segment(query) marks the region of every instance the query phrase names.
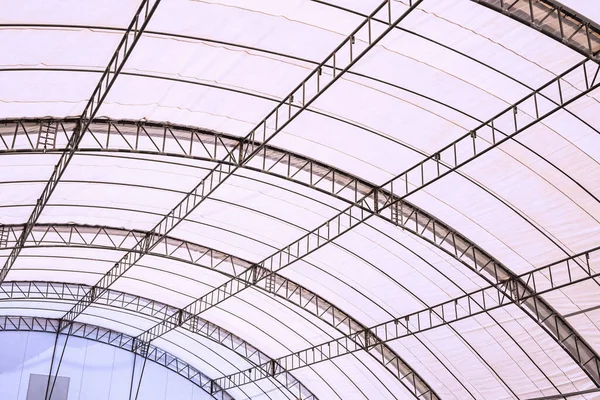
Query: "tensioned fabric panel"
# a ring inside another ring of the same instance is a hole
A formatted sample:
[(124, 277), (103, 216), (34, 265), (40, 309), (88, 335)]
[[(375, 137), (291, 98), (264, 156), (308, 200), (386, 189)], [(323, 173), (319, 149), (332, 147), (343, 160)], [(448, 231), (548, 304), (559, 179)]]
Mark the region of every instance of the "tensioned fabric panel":
[[(377, 186), (458, 138), (582, 60), (584, 56), (544, 34), (472, 1), (426, 0), (269, 143), (355, 175)], [(173, 123), (243, 137), (296, 85), (379, 4), (378, 0), (212, 1), (163, 0), (95, 117)], [(518, 275), (596, 246), (600, 225), (600, 127), (598, 120), (600, 92), (594, 91), (445, 177), (409, 196), (407, 200), (462, 234)], [(376, 216), (278, 273), (317, 295), (353, 319), (354, 329), (377, 324), (456, 298), (491, 284), (493, 276), (473, 270), (466, 259)], [(596, 388), (596, 384), (543, 327), (535, 323), (526, 305), (507, 305), (497, 310), (390, 342), (387, 347), (411, 366), (440, 398), (533, 398)], [(135, 11), (138, 2), (88, 2), (9, 5), (0, 25), (0, 118), (77, 116), (81, 113)], [(141, 152), (113, 133), (105, 150), (87, 133), (36, 223), (88, 225), (147, 233), (217, 164), (210, 160), (181, 156), (176, 141), (142, 138)], [(349, 203), (308, 186), (248, 167), (240, 168), (168, 234), (170, 238), (235, 257), (237, 273), (279, 250), (347, 207)], [(315, 315), (309, 303), (300, 306), (273, 294), (268, 280), (263, 287), (248, 289), (201, 314), (203, 318), (230, 331), (270, 356), (282, 356), (335, 338), (347, 331), (328, 322), (329, 314)], [(182, 308), (232, 278), (230, 273), (152, 252), (118, 278), (111, 288)], [(26, 244), (7, 276), (8, 281), (52, 281), (94, 284), (138, 241), (132, 237), (119, 247)], [(364, 350), (293, 372), (319, 398), (415, 398), (382, 360)], [(0, 225), (25, 224), (59, 156), (55, 151), (28, 150), (38, 131), (19, 138), (22, 154), (0, 154)], [(153, 342), (215, 378), (252, 367), (246, 359), (178, 326)], [(542, 295), (598, 351), (597, 306), (600, 294), (599, 283), (591, 280)], [(158, 319), (93, 304), (77, 320), (135, 335), (155, 325)], [(74, 302), (2, 300), (0, 310), (6, 315), (35, 315), (61, 318)], [(228, 390), (236, 398), (290, 399), (295, 397), (272, 378)], [(587, 84), (576, 74), (560, 81), (569, 93), (579, 93)], [(520, 106), (514, 115), (520, 121), (535, 120), (535, 110)], [(539, 102), (561, 104), (559, 93), (541, 92)], [(371, 23), (376, 33), (385, 28), (387, 15), (381, 11)], [(0, 260), (4, 263), (9, 253), (1, 230)], [(405, 2), (391, 1), (394, 11), (407, 9)], [(356, 36), (356, 48), (366, 47), (367, 37)], [(511, 120), (496, 128), (512, 134)], [(12, 139), (7, 129), (0, 131), (3, 142)], [(303, 106), (297, 97), (290, 112)]]
[(0, 206), (2, 210), (0, 214), (0, 220), (1, 224), (21, 223), (25, 221), (30, 213), (39, 193), (43, 188), (44, 182), (49, 178), (54, 164), (58, 158), (55, 154), (33, 155), (25, 155), (12, 154), (10, 155), (4, 155), (0, 159), (0, 188)]

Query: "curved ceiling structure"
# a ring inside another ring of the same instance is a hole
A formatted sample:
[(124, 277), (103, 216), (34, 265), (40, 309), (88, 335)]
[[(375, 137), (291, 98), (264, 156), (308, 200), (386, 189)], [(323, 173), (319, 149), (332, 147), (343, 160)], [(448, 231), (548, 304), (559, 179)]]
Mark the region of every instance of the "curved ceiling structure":
[[(66, 335), (83, 338), (97, 342), (106, 344), (132, 352), (134, 342), (134, 338), (121, 333), (93, 325), (76, 323), (70, 326), (63, 334)], [(159, 349), (152, 347), (145, 358), (151, 360), (160, 365), (177, 373), (197, 386), (210, 393), (210, 389), (206, 389), (211, 380), (193, 367), (181, 360)], [(34, 332), (55, 333), (59, 332), (60, 320), (36, 317), (26, 317), (4, 316), (0, 318), (0, 332)], [(40, 287), (31, 284), (30, 287)], [(231, 397), (224, 396), (230, 400)]]
[[(216, 0), (34, 1), (21, 4), (0, 0), (0, 101), (0, 331), (34, 331), (95, 340), (125, 349), (176, 372), (216, 399), (600, 399), (600, 26), (600, 9), (578, 0), (424, 0)], [(59, 375), (63, 357), (53, 357), (48, 376)]]

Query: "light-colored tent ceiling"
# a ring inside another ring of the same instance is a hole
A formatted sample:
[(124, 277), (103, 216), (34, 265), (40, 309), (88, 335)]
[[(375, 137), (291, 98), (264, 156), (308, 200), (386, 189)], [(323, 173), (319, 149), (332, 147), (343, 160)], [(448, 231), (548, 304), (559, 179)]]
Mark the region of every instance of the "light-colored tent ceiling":
[(217, 398), (314, 399), (476, 399), (595, 398), (600, 389), (600, 280), (600, 140), (599, 95), (600, 7), (574, 0), (562, 4), (547, 0), (424, 0), (415, 2), (332, 0), (258, 1), (39, 1), (18, 3), (1, 0), (0, 35), (0, 272), (2, 329), (59, 331), (76, 335), (84, 328), (128, 337), (126, 348), (168, 366), (163, 351), (199, 372), (187, 377)]

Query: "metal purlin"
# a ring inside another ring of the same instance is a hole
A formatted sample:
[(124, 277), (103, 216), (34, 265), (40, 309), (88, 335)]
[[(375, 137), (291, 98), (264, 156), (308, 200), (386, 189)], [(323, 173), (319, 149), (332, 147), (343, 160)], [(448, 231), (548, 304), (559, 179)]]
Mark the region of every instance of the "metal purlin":
[[(134, 344), (134, 338), (126, 334), (98, 326), (76, 322), (65, 331), (59, 329), (60, 320), (48, 318), (24, 316), (0, 316), (0, 332), (38, 332), (58, 334), (81, 338), (109, 345), (126, 351), (133, 352)], [(225, 392), (217, 393), (210, 393), (211, 379), (200, 371), (186, 362), (155, 346), (151, 346), (150, 350), (145, 357), (149, 360), (172, 371), (198, 387), (217, 400), (235, 400)], [(4, 282), (1, 286), (8, 285)]]

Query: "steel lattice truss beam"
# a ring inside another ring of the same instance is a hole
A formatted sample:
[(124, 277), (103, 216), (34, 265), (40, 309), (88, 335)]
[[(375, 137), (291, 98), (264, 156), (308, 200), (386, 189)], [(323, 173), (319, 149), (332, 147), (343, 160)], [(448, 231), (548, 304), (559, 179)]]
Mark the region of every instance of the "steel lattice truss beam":
[[(400, 216), (400, 218), (396, 218), (396, 223), (403, 220), (402, 215), (406, 217), (404, 221), (413, 223), (412, 222), (410, 217), (414, 215), (414, 221), (416, 228), (417, 234), (419, 230), (419, 225), (423, 220), (423, 214), (418, 214), (418, 210), (412, 211), (409, 206), (402, 211), (396, 210), (396, 217)], [(425, 224), (423, 230), (424, 231), (428, 231), (429, 233), (433, 232), (433, 239), (435, 243), (435, 233), (436, 235), (435, 220), (432, 225), (428, 227), (428, 224)], [(471, 255), (469, 250), (471, 250), (468, 245), (462, 253), (456, 252), (456, 244), (454, 247), (455, 252), (459, 257), (464, 257), (469, 258)], [(477, 265), (477, 259), (475, 256), (475, 251), (477, 250), (474, 246), (473, 251), (473, 256), (472, 261)], [(335, 170), (332, 181), (333, 183), (332, 187), (332, 191), (335, 191), (335, 181), (336, 183), (335, 174)], [(443, 237), (447, 240), (450, 236), (446, 233)], [(454, 234), (455, 233), (451, 232), (452, 239), (454, 239)], [(425, 217), (428, 216), (424, 213)], [(163, 152), (164, 150), (164, 144), (163, 146)], [(431, 222), (432, 221), (428, 221), (428, 223)], [(327, 179), (324, 180), (327, 181)], [(562, 102), (562, 97), (561, 100)], [(393, 197), (395, 196), (390, 196)], [(433, 226), (433, 231), (432, 229)]]
[[(102, 290), (106, 290), (147, 252), (155, 246), (209, 196), (242, 165), (254, 157), (273, 137), (280, 132), (370, 50), (389, 32), (412, 11), (420, 4), (422, 0), (411, 1), (411, 5), (393, 21), (392, 15), (397, 11), (390, 0), (384, 0), (352, 33), (287, 96), (243, 139), (239, 146), (235, 148), (194, 187), (134, 248), (120, 259), (92, 289), (89, 294), (74, 306), (63, 318), (67, 321), (72, 321), (88, 307)], [(389, 25), (385, 29), (371, 24), (372, 17), (386, 10), (389, 15)], [(301, 104), (299, 110), (291, 107), (294, 102)]]
[(531, 27), (564, 44), (588, 58), (599, 61), (600, 45), (600, 26), (594, 22), (580, 15), (576, 12), (553, 0), (472, 0), (495, 11), (502, 13), (522, 23)]
[[(70, 138), (65, 150), (61, 155), (27, 222), (27, 226), (19, 240), (21, 244), (25, 241), (32, 227), (37, 221), (79, 145), (89, 125), (95, 116), (138, 41), (161, 0), (143, 0), (102, 75), (83, 111), (77, 127)], [(46, 125), (44, 131), (40, 131), (37, 147), (44, 147), (54, 144), (57, 132), (52, 125)], [(4, 281), (8, 273), (14, 264), (21, 250), (21, 246), (17, 246), (13, 250), (0, 271), (0, 282)]]
[[(401, 209), (399, 212), (398, 207), (394, 207), (396, 208), (395, 213), (392, 209), (392, 218), (387, 220), (395, 221), (398, 225), (398, 221), (403, 221), (403, 216), (406, 217), (405, 221), (411, 221), (411, 217), (413, 214), (413, 212), (409, 210), (408, 214), (405, 214)], [(44, 137), (41, 130), (39, 136), (38, 141), (35, 145), (39, 148), (41, 144), (45, 150), (48, 144), (54, 145), (54, 140), (48, 141), (48, 132), (50, 128), (47, 129)], [(401, 201), (401, 199), (392, 200), (397, 196), (392, 193), (390, 196), (387, 196), (385, 202), (383, 203), (383, 207), (387, 207), (389, 204), (391, 198), (391, 202), (395, 202), (394, 205), (397, 206)], [(426, 231), (433, 234), (433, 240), (435, 243), (436, 230), (435, 225), (435, 221), (432, 226), (428, 227), (427, 223), (423, 229), (422, 233)], [(422, 215), (419, 215), (418, 212), (414, 212), (414, 220), (417, 233), (419, 230), (419, 223), (423, 220)], [(244, 144), (239, 145), (240, 152), (240, 156), (238, 160), (239, 163), (243, 163), (244, 161), (243, 155), (249, 154), (247, 149), (244, 153)], [(381, 203), (377, 197), (379, 193), (378, 189), (372, 191), (375, 197), (374, 202), (375, 211), (379, 203)], [(586, 27), (586, 37), (590, 43), (589, 50), (590, 53), (593, 53), (591, 49), (592, 49), (591, 45), (590, 36), (589, 23)], [(459, 258), (465, 256), (465, 254), (468, 259), (470, 256), (470, 250), (472, 250), (468, 247), (460, 254)], [(234, 166), (236, 161), (235, 158), (235, 152), (227, 154), (226, 158), (230, 158), (233, 162)], [(562, 93), (560, 86), (560, 79), (558, 82), (558, 88), (560, 99), (561, 107), (563, 102)], [(477, 258), (475, 254), (475, 248), (473, 248), (473, 257), (472, 259), (476, 265), (477, 263)], [(266, 151), (266, 147), (261, 142), (257, 142), (258, 144), (257, 149), (260, 150), (262, 146)], [(561, 18), (561, 14), (562, 10), (557, 11), (559, 22)], [(577, 33), (578, 29), (567, 39), (570, 40)], [(250, 147), (248, 148), (252, 148), (256, 147), (253, 139)], [(267, 122), (265, 119), (265, 136), (267, 129)], [(332, 180), (334, 189), (335, 187), (335, 176)], [(594, 80), (597, 78), (594, 76), (591, 86), (594, 86)], [(515, 116), (515, 129), (517, 128), (517, 120)], [(254, 153), (250, 152), (250, 156), (248, 159), (252, 158), (253, 154)], [(492, 136), (493, 134), (494, 127), (492, 123), (491, 129), (492, 127)], [(79, 132), (72, 136), (76, 137), (79, 136)], [(422, 178), (424, 175), (423, 168), (421, 171)], [(561, 24), (561, 35), (563, 34), (562, 30), (563, 26)], [(335, 78), (335, 66), (333, 70), (334, 71), (333, 75)], [(360, 207), (367, 210), (368, 210), (368, 207)], [(448, 233), (445, 234), (445, 240), (448, 236)], [(586, 87), (588, 84), (586, 75), (586, 77)], [(537, 102), (536, 105), (536, 113), (538, 112), (537, 107)], [(354, 38), (352, 36), (352, 43), (354, 42)], [(317, 231), (317, 238), (319, 237), (319, 233)], [(292, 106), (292, 99), (289, 104)], [(334, 67), (335, 65), (335, 55), (334, 57)], [(531, 5), (531, 1), (529, 1), (530, 7)], [(264, 143), (268, 142), (268, 138)], [(456, 160), (456, 152), (455, 154), (455, 162)], [(518, 1), (512, 4), (515, 5)], [(531, 15), (534, 15), (532, 10)], [(370, 33), (370, 25), (369, 28), (369, 35)], [(552, 13), (550, 12), (546, 17)], [(504, 135), (501, 131), (500, 134)], [(369, 42), (370, 40), (370, 34), (369, 36)], [(584, 67), (584, 73), (585, 71), (585, 65)], [(535, 99), (535, 93), (534, 95), (534, 101)], [(515, 110), (515, 114), (516, 116), (516, 108)], [(474, 150), (475, 154), (476, 152), (475, 148)], [(439, 154), (435, 156), (439, 157)], [(438, 176), (439, 174), (439, 168), (438, 170)], [(349, 217), (352, 217), (351, 213)], [(399, 224), (403, 225), (403, 222)], [(95, 292), (93, 289), (91, 292)], [(440, 162), (437, 166), (439, 167)], [(268, 270), (266, 273), (269, 274)], [(231, 173), (227, 175), (228, 177)], [(380, 213), (376, 215), (381, 215)], [(352, 49), (352, 46), (349, 47)], [(352, 56), (349, 57), (352, 59)], [(101, 84), (98, 85), (101, 87)], [(97, 95), (100, 97), (100, 94)], [(82, 131), (85, 132), (85, 129)], [(544, 22), (543, 20), (540, 22)], [(267, 158), (265, 157), (263, 160)], [(406, 181), (408, 182), (408, 178)], [(472, 142), (475, 143), (475, 141)], [(163, 149), (164, 152), (164, 146)], [(393, 191), (393, 185), (392, 188)], [(456, 251), (456, 245), (455, 248)], [(495, 276), (498, 277), (498, 275)], [(532, 20), (533, 22), (533, 17)], [(110, 69), (110, 64), (109, 67)], [(597, 76), (597, 71), (596, 74)], [(112, 86), (112, 81), (111, 84)], [(304, 86), (303, 89), (304, 91)], [(303, 103), (304, 105), (304, 100)], [(456, 151), (456, 146), (455, 149)], [(408, 177), (408, 172), (407, 175)], [(47, 203), (47, 198), (46, 201)]]
[[(8, 332), (12, 331), (29, 332), (59, 333), (102, 343), (116, 347), (130, 352), (134, 352), (134, 338), (125, 334), (94, 325), (78, 323), (72, 324), (66, 331), (60, 328), (61, 320), (36, 317), (8, 316), (0, 316), (0, 332)], [(197, 386), (213, 397), (218, 400), (235, 400), (223, 390), (211, 393), (211, 384), (215, 384), (206, 375), (184, 361), (152, 345), (145, 357), (150, 360), (176, 373)], [(3, 288), (8, 284), (2, 284)]]
[[(191, 156), (215, 161), (220, 154), (226, 153), (238, 144), (238, 139), (212, 132), (200, 131), (193, 128), (168, 126), (149, 123), (144, 125), (123, 121), (96, 121), (90, 132), (89, 150), (112, 150), (128, 148), (134, 151), (152, 152), (160, 154)], [(386, 206), (383, 202), (391, 198), (395, 203), (392, 214), (377, 213), (377, 215), (419, 236), (445, 251), (473, 270), (490, 278), (493, 283), (512, 275), (510, 270), (460, 234), (441, 222), (383, 189), (379, 200), (379, 208)], [(321, 163), (265, 145), (259, 155), (263, 160), (257, 159), (245, 167), (272, 174), (321, 190), (349, 202), (354, 202), (365, 195), (377, 191), (373, 185)], [(39, 121), (5, 121), (5, 130), (0, 130), (0, 138), (12, 147), (6, 151), (22, 151), (35, 148), (36, 136), (44, 122)], [(537, 93), (540, 101), (559, 106), (561, 99), (560, 90), (552, 96), (551, 86)], [(599, 69), (584, 64), (581, 68), (586, 88), (589, 80), (595, 87)], [(73, 124), (73, 120), (52, 121), (62, 128), (66, 141)], [(574, 340), (567, 350), (572, 355), (576, 355), (580, 340)], [(496, 124), (495, 130), (502, 137), (506, 135)], [(565, 322), (561, 328), (573, 331)], [(524, 306), (531, 307), (533, 302), (527, 301)], [(564, 86), (554, 82), (559, 90)], [(538, 102), (534, 93), (534, 105)], [(555, 338), (558, 332), (552, 332)], [(368, 212), (370, 208), (362, 208)]]
[[(291, 243), (224, 284), (203, 296), (185, 308), (188, 313), (198, 315), (264, 279), (270, 279), (271, 273), (276, 272), (311, 254), (375, 215), (391, 220), (404, 221), (399, 201), (472, 161), (577, 100), (599, 87), (598, 75), (600, 68), (596, 63), (587, 60), (577, 64), (471, 131), (381, 186), (376, 188), (356, 202), (312, 231)], [(180, 317), (175, 315), (140, 335), (143, 342), (159, 337), (182, 323)], [(567, 351), (578, 364), (585, 366), (577, 347), (583, 347), (595, 354), (591, 348), (579, 336), (575, 335), (573, 346), (568, 346)], [(583, 369), (596, 383), (600, 383), (600, 375), (596, 369)], [(570, 332), (575, 332), (564, 320), (561, 328), (568, 328)], [(434, 234), (433, 241), (445, 240)], [(466, 248), (473, 251), (473, 257), (477, 256), (474, 248)], [(561, 334), (557, 329), (552, 334)], [(442, 231), (444, 236), (450, 233)]]
[[(190, 156), (216, 161), (220, 154), (226, 154), (239, 143), (238, 139), (212, 132), (200, 131), (190, 127), (177, 127), (148, 123), (143, 125), (125, 121), (96, 121), (91, 131), (90, 149), (112, 150), (126, 148), (136, 151), (151, 152), (161, 154)], [(460, 234), (441, 222), (389, 192), (382, 189), (378, 201), (378, 208), (383, 208), (388, 198), (395, 202), (391, 215), (375, 214), (419, 236), (445, 251), (478, 273), (488, 277), (494, 282), (512, 276), (511, 271)], [(378, 189), (371, 184), (321, 163), (265, 145), (256, 160), (245, 167), (279, 176), (321, 190), (349, 202), (354, 202), (367, 194), (373, 194)], [(18, 151), (35, 148), (35, 134), (43, 121), (5, 121), (4, 137), (0, 129), (0, 138), (11, 147), (5, 151)], [(570, 80), (560, 85), (560, 79), (567, 79), (568, 74), (559, 78), (533, 95), (534, 105), (544, 102), (548, 106), (561, 106), (563, 86), (569, 88)], [(584, 89), (596, 85), (599, 70), (590, 63), (578, 67), (583, 77)], [(61, 126), (66, 141), (72, 121), (52, 121)], [(574, 339), (567, 350), (572, 356), (577, 354), (577, 348), (582, 340)], [(507, 135), (497, 124), (495, 128), (499, 138)], [(566, 322), (560, 328), (574, 331)], [(524, 306), (531, 307), (532, 301), (526, 301)], [(370, 208), (362, 207), (363, 211), (370, 212)], [(539, 115), (539, 110), (534, 107), (535, 115)], [(493, 124), (493, 119), (487, 122), (489, 127)], [(519, 106), (521, 112), (528, 107)], [(554, 330), (553, 337), (558, 336)], [(559, 89), (552, 94), (554, 88)]]
[[(0, 285), (0, 300), (53, 300), (77, 302), (90, 290), (90, 286), (81, 284), (50, 282), (6, 282)], [(198, 317), (194, 317), (189, 323), (181, 328), (221, 345), (239, 355), (252, 365), (258, 365), (269, 362), (271, 358), (241, 338), (221, 327)], [(150, 317), (154, 319), (162, 319), (173, 313), (181, 311), (178, 308), (153, 300), (110, 289), (102, 294), (95, 304), (128, 311)], [(291, 374), (283, 374), (273, 379), (287, 389), (294, 398), (300, 400), (319, 400), (315, 395)], [(187, 374), (183, 375), (202, 388), (210, 393), (211, 387), (211, 379), (189, 367), (184, 371), (192, 371), (191, 375)], [(137, 351), (131, 342), (133, 338), (125, 336), (128, 351)], [(176, 360), (176, 358), (169, 355), (165, 360)], [(174, 362), (176, 372), (182, 369)], [(178, 360), (179, 365), (184, 365), (184, 361)], [(211, 389), (216, 390), (216, 386)]]
[[(135, 152), (191, 157), (204, 160), (217, 161), (218, 155), (228, 151), (222, 147), (233, 148), (239, 139), (213, 132), (203, 131), (190, 127), (166, 125), (152, 122), (97, 120), (90, 129), (90, 135), (93, 139), (80, 151), (123, 151), (123, 147)], [(399, 202), (395, 205), (394, 218), (377, 215), (439, 248), (490, 282), (495, 283), (514, 275), (509, 268), (499, 262), (470, 240), (419, 208), (408, 202), (394, 197)], [(374, 185), (330, 166), (287, 151), (267, 145), (260, 154), (262, 161), (245, 167), (305, 185), (351, 203), (375, 189)], [(193, 250), (197, 245), (166, 237), (162, 244), (148, 254), (164, 256), (187, 262), (200, 263), (232, 276), (250, 267), (252, 263), (222, 254), (215, 256), (205, 253), (215, 251), (201, 247), (199, 253)], [(300, 294), (295, 303), (322, 318), (331, 316), (330, 324), (338, 329), (362, 329), (357, 320), (345, 325), (345, 318), (339, 318), (340, 310), (327, 311), (328, 303), (306, 289), (292, 284), (276, 273), (272, 282), (263, 279), (255, 284), (265, 291), (273, 286), (277, 295), (281, 290), (286, 298)], [(35, 136), (44, 122), (31, 120), (5, 121), (4, 137), (6, 143), (14, 143), (13, 147), (4, 151), (35, 151)], [(122, 239), (117, 236), (136, 238), (131, 243), (121, 243), (118, 247), (125, 250), (143, 236), (144, 232), (121, 232), (107, 228), (92, 228), (100, 232), (78, 245), (99, 246), (106, 242), (119, 244)], [(382, 354), (375, 354), (397, 378), (408, 375), (400, 359), (387, 351)], [(63, 228), (55, 225), (50, 230), (59, 229), (61, 237), (69, 238), (65, 244), (72, 246), (78, 244), (70, 238), (79, 239), (83, 227), (71, 227), (79, 232), (66, 234)], [(32, 245), (43, 246), (49, 243), (46, 233), (50, 227), (39, 226), (40, 232), (32, 235)], [(60, 127), (66, 140), (74, 124), (72, 120), (51, 120)], [(10, 232), (20, 227), (5, 226), (5, 235), (9, 243), (15, 235)], [(569, 354), (575, 354), (579, 340), (574, 337), (568, 349)], [(530, 309), (534, 304), (532, 300), (526, 300), (522, 305)], [(538, 307), (550, 308), (543, 300), (539, 299)], [(552, 326), (546, 326), (544, 321), (535, 321), (552, 332)], [(561, 321), (561, 329), (574, 330)], [(118, 235), (108, 241), (105, 236)], [(0, 126), (0, 140), (4, 130)], [(386, 192), (384, 198), (392, 195)], [(556, 338), (556, 332), (551, 333)]]
[[(25, 248), (54, 247), (75, 247), (105, 249), (121, 251), (127, 251), (144, 236), (147, 232), (128, 229), (107, 227), (69, 224), (36, 224), (30, 234), (23, 246)], [(149, 254), (158, 257), (167, 258), (219, 271), (225, 275), (234, 276), (252, 265), (249, 261), (228, 254), (202, 245), (167, 236), (160, 246), (155, 247)], [(17, 244), (17, 239), (25, 227), (24, 225), (0, 225), (0, 235), (3, 239), (0, 243), (0, 250), (13, 249)]]
[[(600, 277), (600, 246), (576, 255), (472, 292), (431, 307), (376, 325), (366, 330), (326, 342), (276, 359), (245, 371), (215, 379), (215, 382), (225, 389), (240, 386), (282, 373), (301, 368), (358, 351), (365, 351), (389, 341), (413, 335), (510, 305), (521, 303), (529, 299), (537, 302), (541, 295)], [(545, 320), (554, 325), (559, 333), (559, 342), (563, 344), (571, 339), (575, 333), (560, 331), (559, 314), (547, 314), (545, 310), (534, 308), (535, 318)], [(587, 348), (579, 348), (580, 356), (586, 369), (600, 371), (600, 362), (595, 354)]]
[[(23, 248), (63, 247), (79, 247), (127, 251), (145, 232), (115, 228), (75, 225), (51, 224), (53, 225), (36, 225)], [(349, 334), (365, 329), (366, 327), (314, 292), (278, 274), (274, 274), (271, 281), (264, 280), (258, 283), (257, 287), (297, 306), (317, 317), (343, 334)], [(201, 245), (168, 237), (148, 254), (157, 257), (162, 257), (210, 269), (214, 269), (230, 277), (234, 277), (239, 271), (252, 266), (249, 262)], [(229, 333), (220, 333), (222, 328), (213, 328), (214, 325), (195, 316), (186, 315), (184, 311), (172, 307), (162, 306), (157, 302), (137, 300), (123, 301), (124, 305), (132, 304), (137, 307), (135, 311), (149, 311), (153, 317), (163, 320), (176, 313), (188, 320), (180, 327), (201, 334), (219, 333), (217, 337), (229, 338)], [(7, 298), (13, 298), (20, 293), (27, 294), (35, 292), (48, 298), (62, 294), (64, 299), (78, 301), (90, 287), (81, 285), (67, 285), (68, 289), (57, 289), (58, 284), (48, 283), (51, 287), (44, 290), (36, 288), (43, 283), (33, 283), (33, 287), (22, 288), (29, 283), (19, 283), (7, 282), (4, 291)], [(370, 354), (383, 365), (398, 379), (412, 380), (412, 369), (388, 346), (371, 349)], [(1, 229), (6, 240), (0, 243), (0, 250), (9, 249), (14, 246), (24, 225), (5, 225)], [(285, 385), (292, 385), (290, 389), (299, 391), (296, 395), (300, 398), (312, 399), (309, 389), (295, 385), (295, 378), (282, 376), (279, 382)], [(113, 305), (112, 299), (121, 300), (116, 291), (108, 290), (99, 297), (95, 304), (104, 305)], [(254, 360), (257, 350), (248, 351), (252, 346), (244, 344), (244, 355), (259, 364), (265, 361), (266, 355)], [(72, 295), (65, 297), (64, 292)], [(16, 288), (7, 285), (16, 284)]]

